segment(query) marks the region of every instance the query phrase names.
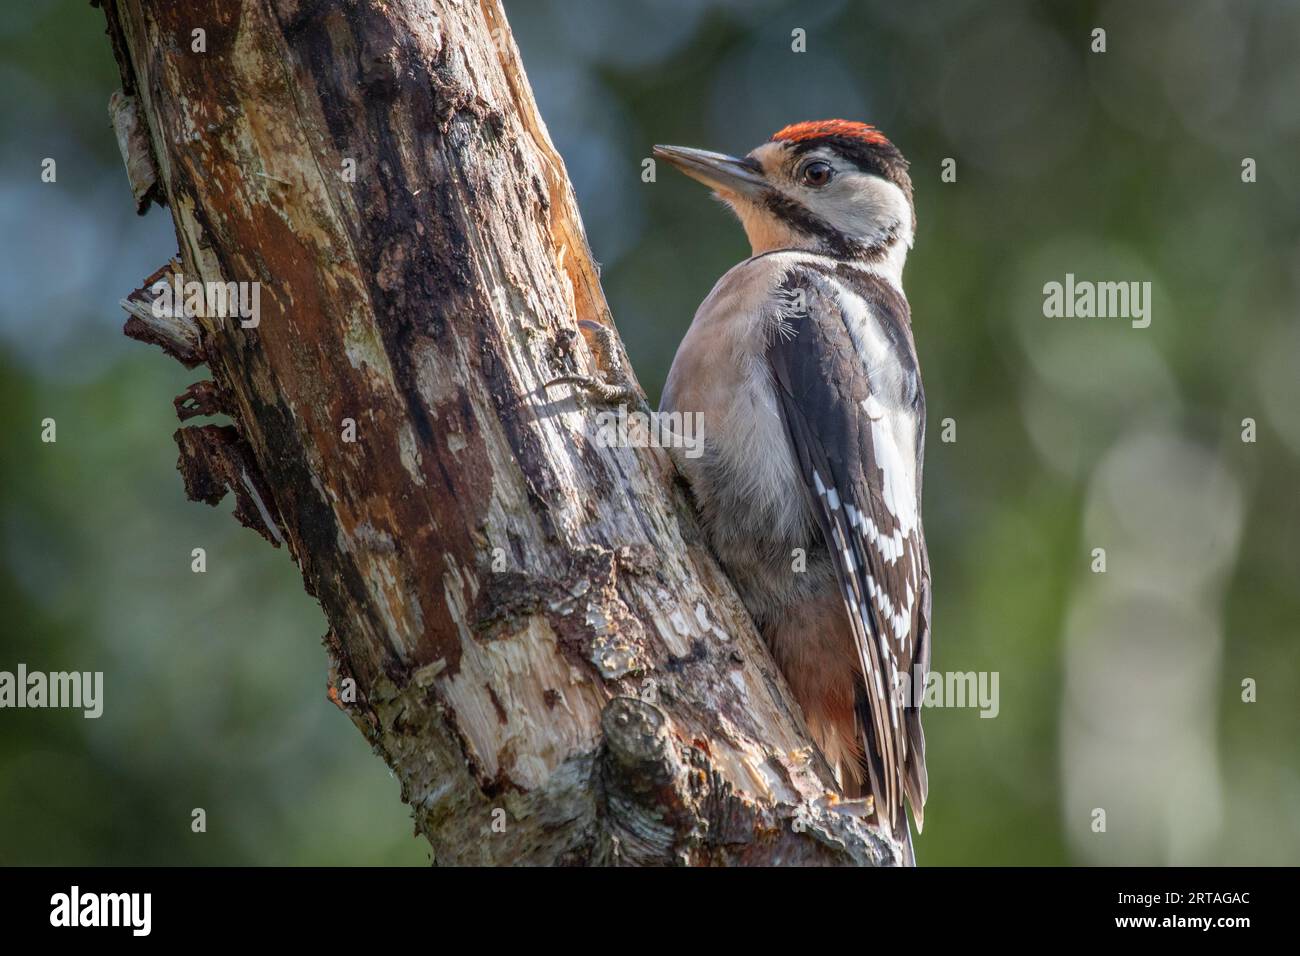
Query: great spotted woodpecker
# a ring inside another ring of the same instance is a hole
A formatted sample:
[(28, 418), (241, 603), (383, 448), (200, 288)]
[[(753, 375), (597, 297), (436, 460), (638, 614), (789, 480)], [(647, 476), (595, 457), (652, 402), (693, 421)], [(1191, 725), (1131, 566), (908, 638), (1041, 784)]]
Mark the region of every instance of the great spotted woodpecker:
[(877, 823), (903, 844), (908, 862), (914, 862), (904, 799), (920, 831), (928, 786), (919, 699), (930, 657), (931, 578), (921, 523), (921, 489), (926, 408), (901, 272), (916, 229), (907, 160), (886, 137), (869, 124), (832, 120), (788, 125), (743, 158), (681, 147), (657, 146), (654, 154), (704, 184), (736, 212), (752, 245), (752, 255), (723, 275), (700, 307), (674, 359), (660, 410), (703, 416), (703, 455), (675, 458), (691, 487), (713, 546), (784, 673), (814, 735), (849, 796), (872, 796)]

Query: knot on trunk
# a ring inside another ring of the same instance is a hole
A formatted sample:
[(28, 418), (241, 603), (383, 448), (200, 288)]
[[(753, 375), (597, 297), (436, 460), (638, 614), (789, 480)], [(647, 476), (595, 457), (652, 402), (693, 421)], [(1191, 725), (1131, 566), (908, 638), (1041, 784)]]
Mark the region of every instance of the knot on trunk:
[(619, 697), (608, 703), (600, 719), (605, 743), (597, 762), (598, 806), (605, 826), (600, 855), (607, 857), (603, 862), (624, 865), (661, 865), (687, 861), (679, 857), (695, 835), (695, 816), (688, 805), (686, 795), (686, 771), (677, 756), (670, 734), (668, 716), (653, 704), (634, 698)]

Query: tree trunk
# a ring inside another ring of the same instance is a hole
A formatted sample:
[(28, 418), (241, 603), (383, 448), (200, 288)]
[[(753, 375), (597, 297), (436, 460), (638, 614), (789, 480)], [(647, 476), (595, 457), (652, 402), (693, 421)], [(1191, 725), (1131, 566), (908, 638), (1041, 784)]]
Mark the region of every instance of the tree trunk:
[[(288, 549), (329, 619), (330, 694), (388, 762), (438, 863), (876, 864), (897, 862), (897, 847), (862, 824), (861, 806), (843, 802), (771, 658), (699, 534), (687, 495), (662, 449), (603, 447), (596, 439), (597, 405), (547, 380), (626, 369), (618, 337), (578, 333), (612, 325), (563, 164), (546, 134), (498, 1), (440, 0), (106, 0), (107, 22), (124, 81), (110, 108), (140, 211), (156, 200), (172, 210), (181, 254), (126, 301), (128, 334), (160, 345), (188, 366), (206, 362), (212, 375), (175, 400), (181, 419), (223, 412), (234, 425), (185, 427), (176, 433), (187, 491), (212, 505), (232, 489), (239, 519)], [(243, 316), (217, 301), (167, 302), (175, 283), (246, 283)]]

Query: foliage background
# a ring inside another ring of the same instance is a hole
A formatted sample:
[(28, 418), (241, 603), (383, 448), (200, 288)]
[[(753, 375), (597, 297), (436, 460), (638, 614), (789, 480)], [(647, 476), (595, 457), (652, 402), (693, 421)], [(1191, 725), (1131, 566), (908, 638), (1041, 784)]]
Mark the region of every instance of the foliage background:
[[(541, 107), (574, 181), (614, 314), (653, 401), (693, 310), (722, 272), (748, 253), (739, 227), (694, 184), (663, 168), (658, 183), (641, 182), (641, 162), (656, 141), (744, 153), (788, 121), (839, 116), (874, 121), (912, 158), (920, 227), (906, 277), (931, 410), (925, 509), (935, 585), (935, 667), (1000, 673), (1000, 714), (948, 709), (927, 715), (932, 793), (918, 852), (924, 864), (1300, 863), (1298, 458), (1300, 454), (1300, 4), (1275, 2), (946, 3), (507, 0), (508, 11)], [(55, 0), (0, 8), (0, 668), (106, 671), (105, 716), (89, 721), (70, 711), (0, 711), (0, 863), (421, 863), (429, 860), (384, 766), (325, 697), (324, 620), (287, 558), (216, 510), (185, 502), (175, 463), (173, 397), (198, 375), (121, 336), (117, 301), (176, 250), (167, 213), (136, 218), (105, 108), (118, 79), (99, 13), (80, 0)], [(1137, 331), (1121, 320), (1045, 320), (1041, 286), (1065, 276), (1153, 282), (1154, 323)], [(189, 551), (207, 548), (209, 573), (191, 574)], [(1089, 573), (1092, 548), (1107, 548), (1108, 573)], [(1107, 29), (1107, 53), (1089, 53), (1091, 28)], [(40, 443), (39, 422), (57, 419), (58, 444)], [(58, 159), (58, 183), (40, 183), (40, 161)], [(190, 810), (207, 809), (208, 833), (190, 833)], [(1258, 161), (1258, 183), (1241, 182), (1242, 157)], [(944, 157), (958, 160), (957, 183), (939, 181)], [(1090, 831), (1094, 807), (1108, 810), (1107, 833)], [(957, 421), (957, 442), (938, 441), (943, 418)], [(1258, 442), (1240, 441), (1244, 417), (1258, 421)], [(1244, 678), (1258, 681), (1258, 702), (1241, 702)], [(807, 31), (807, 53), (791, 52), (792, 29)]]

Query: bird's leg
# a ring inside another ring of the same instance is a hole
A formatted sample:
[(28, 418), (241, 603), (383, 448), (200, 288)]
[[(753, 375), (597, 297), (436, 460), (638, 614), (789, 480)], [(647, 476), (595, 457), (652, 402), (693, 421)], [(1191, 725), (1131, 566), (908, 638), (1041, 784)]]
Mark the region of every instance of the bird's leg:
[(603, 404), (615, 404), (638, 399), (637, 390), (629, 385), (617, 385), (592, 376), (574, 374), (558, 377), (545, 383), (544, 388), (548, 389), (558, 385), (570, 385), (590, 396)]
[(639, 389), (631, 381), (619, 356), (618, 344), (610, 327), (590, 320), (583, 320), (578, 323), (586, 338), (588, 334), (595, 340), (594, 345), (589, 341), (599, 366), (609, 378), (605, 379), (579, 374), (561, 376), (544, 383), (543, 390), (558, 385), (569, 385), (603, 404), (617, 404), (630, 401), (640, 405), (646, 405)]

